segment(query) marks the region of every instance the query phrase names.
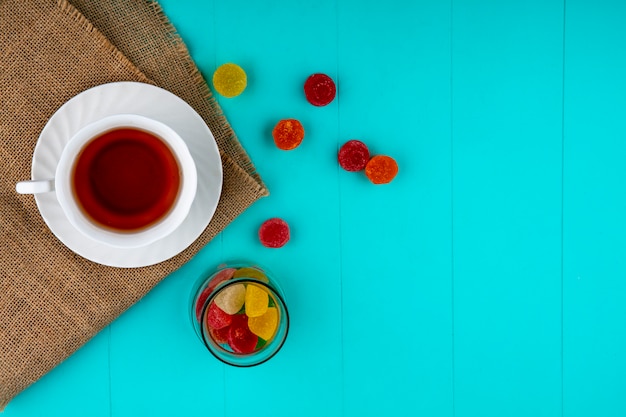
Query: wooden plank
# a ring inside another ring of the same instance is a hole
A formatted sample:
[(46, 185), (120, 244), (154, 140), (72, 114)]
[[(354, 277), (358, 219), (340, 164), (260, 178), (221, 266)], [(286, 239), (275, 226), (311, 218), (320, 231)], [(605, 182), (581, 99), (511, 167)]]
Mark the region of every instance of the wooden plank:
[(626, 255), (626, 140), (626, 48), (626, 2), (607, 0), (595, 1), (567, 0), (566, 8), (565, 58), (564, 157), (564, 413), (567, 417), (596, 415), (609, 417), (626, 416), (626, 331)]
[(563, 3), (559, 1), (496, 2), (483, 0), (453, 0), (453, 160), (455, 359), (455, 411), (457, 416), (560, 416), (561, 410), (561, 211)]
[(399, 165), (399, 174), (391, 184), (372, 185), (362, 172), (352, 173), (338, 168), (341, 215), (341, 272), (343, 301), (344, 415), (415, 415), (452, 416), (451, 198), (450, 75), (450, 4), (446, 2), (415, 1), (411, 2), (339, 1), (339, 134), (334, 152), (348, 139), (360, 139), (368, 145), (372, 154), (385, 154), (394, 157)]

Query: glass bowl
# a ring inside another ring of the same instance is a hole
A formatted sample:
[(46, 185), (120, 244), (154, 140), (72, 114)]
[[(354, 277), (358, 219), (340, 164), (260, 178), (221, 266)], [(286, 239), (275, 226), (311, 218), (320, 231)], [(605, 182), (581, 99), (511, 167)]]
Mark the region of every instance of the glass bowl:
[(190, 312), (192, 324), (197, 335), (207, 348), (216, 358), (229, 365), (244, 367), (259, 365), (273, 357), (283, 346), (289, 330), (289, 316), (283, 293), (273, 275), (256, 264), (242, 262), (240, 263), (222, 264), (208, 277), (195, 286), (192, 296)]

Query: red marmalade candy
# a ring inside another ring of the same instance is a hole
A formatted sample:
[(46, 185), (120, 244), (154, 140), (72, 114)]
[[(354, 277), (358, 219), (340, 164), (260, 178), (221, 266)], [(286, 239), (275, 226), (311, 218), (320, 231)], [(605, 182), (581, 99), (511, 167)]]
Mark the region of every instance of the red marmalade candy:
[(263, 246), (270, 248), (279, 248), (285, 245), (290, 240), (290, 230), (288, 224), (283, 220), (279, 218), (272, 218), (265, 221), (261, 226), (258, 233), (259, 234), (259, 238)]
[(199, 323), (202, 321), (201, 314), (202, 316), (202, 309), (204, 306), (204, 304), (211, 293), (212, 289), (208, 288), (206, 288), (200, 295), (196, 303), (196, 317)]
[(350, 140), (341, 147), (338, 153), (338, 160), (341, 167), (347, 171), (354, 172), (363, 170), (370, 159), (370, 154), (368, 148), (363, 142), (356, 140)]
[(232, 278), (237, 269), (234, 268), (228, 268), (221, 271), (214, 276), (211, 281), (208, 287), (207, 286), (207, 290), (211, 291), (215, 289), (219, 284)]
[(230, 325), (232, 321), (232, 316), (222, 311), (213, 301), (209, 306), (207, 314), (207, 323), (211, 328), (216, 329), (220, 329), (226, 327)]
[(317, 73), (310, 76), (306, 81), (304, 85), (304, 90), (307, 101), (316, 106), (324, 106), (332, 102), (336, 94), (336, 87), (334, 82), (327, 74)]
[(198, 298), (196, 305), (196, 315), (198, 322), (202, 321), (201, 317), (204, 304), (211, 293), (219, 284), (232, 278), (236, 270), (235, 268), (228, 268), (221, 271), (213, 277), (208, 287), (204, 289)]
[(242, 354), (252, 353), (256, 348), (258, 341), (258, 337), (249, 330), (248, 325), (248, 317), (244, 314), (240, 314), (233, 317), (232, 323), (229, 328), (228, 337), (228, 345), (232, 348), (235, 353), (244, 353)]
[(214, 329), (210, 327), (208, 329), (211, 338), (218, 344), (227, 344), (228, 342), (228, 334), (230, 329), (229, 327), (225, 327), (220, 329)]

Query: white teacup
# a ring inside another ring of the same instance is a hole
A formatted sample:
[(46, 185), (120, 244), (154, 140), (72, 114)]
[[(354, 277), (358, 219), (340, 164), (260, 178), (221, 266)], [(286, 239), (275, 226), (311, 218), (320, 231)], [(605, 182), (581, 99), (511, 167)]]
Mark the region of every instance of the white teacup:
[(55, 178), (39, 180), (23, 181), (16, 184), (16, 192), (23, 194), (33, 194), (45, 192), (54, 192), (61, 207), (70, 222), (79, 232), (92, 239), (114, 247), (130, 248), (145, 246), (167, 236), (180, 226), (187, 216), (196, 194), (197, 184), (197, 173), (194, 161), (185, 143), (176, 132), (166, 125), (155, 120), (134, 114), (121, 114), (103, 118), (80, 129), (69, 141), (63, 150), (55, 172)]

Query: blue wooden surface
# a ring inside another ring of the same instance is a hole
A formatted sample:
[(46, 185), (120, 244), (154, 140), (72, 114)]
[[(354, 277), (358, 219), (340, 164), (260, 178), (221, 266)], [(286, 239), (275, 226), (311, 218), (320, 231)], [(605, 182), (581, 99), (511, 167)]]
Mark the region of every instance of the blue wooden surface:
[[(373, 1), (327, 0), (303, 3), (288, 1), (162, 0), (163, 8), (186, 42), (194, 59), (208, 80), (217, 66), (228, 61), (240, 64), (249, 74), (249, 87), (239, 98), (218, 100), (271, 191), (271, 196), (256, 203), (179, 271), (175, 272), (79, 351), (15, 399), (3, 414), (7, 416), (352, 416), (420, 415), (429, 416), (626, 416), (626, 80), (626, 4), (621, 0), (530, 0)], [(268, 363), (248, 370), (223, 366), (202, 348), (188, 322), (187, 303), (193, 282), (224, 259), (251, 259), (266, 265), (280, 277), (291, 312), (292, 328), (283, 350)], [(393, 155), (401, 168), (393, 184), (373, 187), (362, 175), (342, 171), (334, 159), (339, 145), (353, 137), (365, 141), (373, 152)], [(303, 99), (302, 81), (313, 72), (326, 72), (338, 82), (338, 99), (325, 108), (314, 108)], [(263, 248), (255, 237), (260, 222), (272, 216), (284, 217), (292, 227), (292, 241), (279, 251)], [(270, 132), (277, 119), (300, 118), (307, 131), (300, 148), (287, 153), (274, 148)]]
[(453, 246), (455, 333), (455, 409), (458, 416), (556, 416), (561, 414), (561, 199), (562, 143), (563, 3), (553, 0), (530, 0), (513, 5), (505, 2), (454, 2), (452, 51), (453, 127)]

